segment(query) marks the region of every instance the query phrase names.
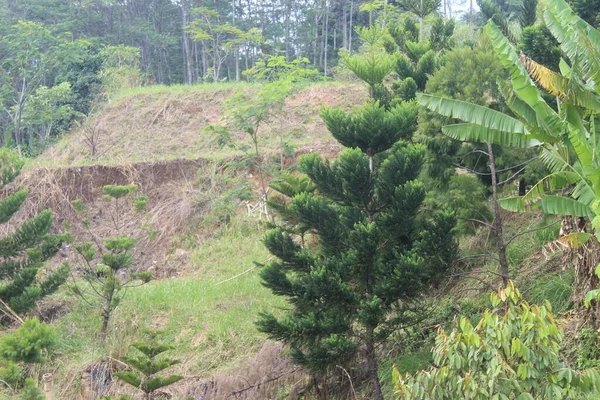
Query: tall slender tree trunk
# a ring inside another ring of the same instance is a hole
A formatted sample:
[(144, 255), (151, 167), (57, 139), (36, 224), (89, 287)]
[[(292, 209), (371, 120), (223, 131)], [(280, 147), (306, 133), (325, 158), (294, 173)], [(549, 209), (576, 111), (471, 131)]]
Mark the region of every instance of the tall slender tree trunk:
[(349, 34), (348, 50), (351, 51), (352, 51), (352, 47), (353, 27), (353, 7), (354, 3), (353, 0), (351, 0), (350, 3), (350, 24), (348, 28)]
[(344, 49), (348, 49), (348, 36), (347, 31), (348, 23), (347, 19), (348, 19), (347, 13), (346, 2), (344, 2), (343, 9), (343, 14), (342, 35), (342, 39), (343, 47)]
[(420, 20), (419, 27), (419, 42), (421, 42), (423, 37), (423, 23), (424, 19), (423, 12), (423, 0), (421, 0), (420, 3), (419, 22)]
[(377, 358), (375, 350), (374, 342), (373, 338), (374, 334), (374, 330), (371, 326), (367, 328), (366, 353), (366, 357), (368, 373), (369, 380), (371, 381), (372, 387), (372, 395), (371, 400), (383, 400), (383, 395), (380, 381), (378, 375), (378, 371)]
[[(182, 31), (183, 39), (183, 48), (185, 68), (185, 84), (191, 85), (193, 81), (192, 61), (192, 57), (190, 45), (190, 41), (188, 36), (184, 29)], [(187, 24), (187, 19), (185, 7), (185, 3), (181, 2), (182, 20), (182, 24), (183, 28), (185, 28)]]
[(503, 225), (502, 216), (498, 200), (498, 187), (495, 162), (495, 158), (492, 145), (488, 142), (487, 147), (488, 147), (489, 165), (492, 182), (494, 216), (493, 229), (495, 234), (497, 251), (498, 253), (498, 258), (500, 265), (503, 287), (506, 287), (509, 279), (509, 270), (506, 255), (506, 246), (503, 239)]
[(470, 0), (469, 3), (469, 24), (472, 25), (473, 25), (474, 21), (473, 20), (474, 15), (473, 14), (473, 0)]
[(327, 76), (328, 56), (328, 37), (329, 33), (328, 29), (329, 25), (329, 4), (328, 0), (325, 0), (325, 2), (326, 8), (325, 6), (326, 13), (324, 25), (324, 36), (323, 40), (324, 56), (324, 61), (323, 65), (324, 71), (324, 76)]

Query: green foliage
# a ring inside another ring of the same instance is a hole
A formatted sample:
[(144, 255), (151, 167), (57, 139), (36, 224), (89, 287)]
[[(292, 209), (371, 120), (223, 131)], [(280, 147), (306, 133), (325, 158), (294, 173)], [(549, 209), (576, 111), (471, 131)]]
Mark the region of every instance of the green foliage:
[(37, 138), (42, 146), (46, 143), (53, 133), (56, 134), (61, 132), (61, 122), (68, 121), (77, 116), (81, 116), (81, 114), (75, 111), (72, 105), (72, 90), (69, 82), (64, 82), (50, 88), (43, 86), (38, 87), (23, 109), (22, 114), (22, 122), (23, 128), (31, 131), (30, 135)]
[(535, 304), (541, 304), (546, 300), (552, 305), (552, 310), (556, 313), (562, 313), (568, 311), (572, 306), (572, 302), (571, 298), (573, 290), (573, 283), (574, 275), (572, 270), (567, 270), (553, 275), (545, 274), (534, 281), (527, 295), (531, 302)]
[(109, 95), (113, 95), (122, 88), (130, 88), (140, 86), (142, 82), (142, 72), (139, 66), (139, 61), (141, 54), (140, 48), (131, 47), (121, 44), (116, 46), (106, 46), (100, 52), (100, 56), (102, 60), (102, 67), (99, 73), (103, 83), (104, 92)]
[(441, 18), (436, 18), (431, 28), (430, 41), (432, 49), (437, 52), (451, 50), (454, 46), (454, 41), (453, 37), (455, 25), (454, 19), (445, 20)]
[(400, 100), (405, 101), (409, 101), (415, 99), (418, 89), (418, 85), (412, 77), (406, 77), (403, 81), (399, 82), (393, 84), (393, 89), (396, 95)]
[(408, 54), (401, 54), (397, 59), (395, 68), (400, 80), (404, 80), (411, 77), (415, 82), (419, 90), (423, 90), (429, 78), (438, 68), (438, 61), (435, 52), (431, 49), (427, 43), (421, 43), (417, 44), (412, 42), (407, 42)]
[[(328, 129), (336, 140), (346, 147), (356, 146), (366, 154), (375, 154), (387, 150), (397, 141), (410, 139), (416, 127), (416, 121), (417, 107), (415, 103), (407, 102), (401, 103), (389, 110), (384, 109), (376, 102), (370, 102), (364, 106), (356, 108), (353, 112), (347, 113), (338, 108), (330, 108), (324, 107), (321, 111), (321, 115), (325, 122)], [(364, 135), (365, 126), (377, 127), (371, 131), (371, 135)]]
[[(202, 44), (205, 54), (210, 60), (211, 65), (204, 79), (210, 79), (216, 82), (221, 75), (221, 70), (228, 55), (236, 52), (245, 46), (256, 46), (262, 44), (264, 40), (260, 31), (257, 27), (246, 30), (225, 21), (223, 17), (217, 8), (201, 7), (192, 9), (192, 13), (197, 17), (184, 27), (184, 30), (189, 33), (193, 40)], [(235, 77), (239, 81), (239, 75)]]
[(45, 357), (56, 347), (57, 343), (56, 333), (54, 329), (34, 318), (33, 319), (27, 318), (20, 327), (13, 332), (4, 334), (0, 339), (0, 379), (10, 386), (13, 391), (18, 390), (19, 394), (19, 399), (28, 400), (40, 400), (46, 398), (41, 394), (41, 390), (36, 385), (34, 380), (27, 378), (26, 367), (27, 364), (42, 363), (46, 361)]
[(294, 82), (319, 81), (322, 77), (318, 70), (308, 67), (309, 61), (307, 58), (298, 58), (288, 62), (284, 56), (280, 56), (267, 54), (261, 54), (261, 61), (257, 61), (253, 67), (243, 72), (243, 74), (250, 81), (270, 82), (289, 79)]
[[(447, 133), (462, 140), (475, 140), (521, 147), (541, 144), (541, 159), (547, 167), (550, 173), (533, 186), (525, 196), (508, 198), (501, 202), (502, 207), (512, 211), (524, 211), (537, 207), (547, 214), (590, 218), (592, 222), (592, 229), (597, 241), (600, 236), (600, 223), (598, 194), (600, 189), (597, 149), (596, 115), (600, 109), (598, 96), (600, 73), (599, 32), (580, 18), (563, 0), (544, 1), (541, 14), (543, 21), (560, 45), (560, 49), (571, 62), (571, 66), (562, 60), (559, 65), (559, 73), (517, 53), (516, 49), (493, 22), (488, 23), (486, 31), (503, 66), (510, 72), (510, 87), (501, 87), (507, 105), (516, 118), (471, 104), (452, 101), (438, 97), (423, 97), (419, 99), (422, 104), (447, 116), (461, 119), (469, 123), (444, 128)], [(575, 232), (561, 239), (571, 247), (577, 248), (594, 236), (589, 232)], [(557, 111), (547, 103), (540, 87), (559, 99), (560, 107)], [(588, 293), (585, 300), (586, 305), (600, 295), (600, 290), (595, 289)], [(587, 282), (595, 280), (589, 273), (582, 272), (588, 276), (576, 277), (575, 282)], [(590, 271), (594, 266), (585, 266), (578, 271)], [(587, 291), (592, 288), (587, 287), (579, 289)], [(560, 189), (563, 195), (556, 195)]]
[(449, 209), (454, 211), (458, 221), (456, 227), (457, 232), (461, 235), (473, 235), (481, 224), (477, 220), (485, 222), (493, 221), (493, 214), (487, 204), (487, 190), (476, 177), (470, 175), (460, 174), (451, 177), (448, 186), (442, 190), (429, 192), (425, 201), (427, 207), (433, 209)]
[(24, 382), (23, 388), (19, 391), (19, 395), (21, 400), (46, 400), (46, 398), (43, 394), (41, 389), (38, 387), (33, 379), (27, 378)]
[(359, 78), (368, 84), (370, 88), (370, 96), (373, 97), (375, 85), (382, 84), (384, 80), (393, 70), (395, 62), (395, 56), (386, 52), (384, 48), (384, 39), (388, 32), (383, 28), (376, 25), (366, 28), (357, 28), (357, 32), (364, 44), (362, 53), (356, 54), (351, 54), (348, 52), (341, 52), (341, 62)]
[(52, 328), (36, 319), (26, 319), (21, 327), (12, 333), (4, 334), (0, 340), (0, 358), (6, 360), (14, 362), (39, 363), (44, 361), (43, 354), (54, 347), (56, 343), (56, 334)]
[[(69, 239), (68, 234), (47, 234), (53, 223), (52, 213), (48, 210), (44, 210), (21, 224), (12, 232), (0, 239), (0, 299), (10, 307), (15, 313), (21, 313), (30, 310), (40, 298), (52, 293), (64, 282), (67, 276), (67, 267), (62, 267), (46, 273), (44, 279), (37, 279), (38, 272), (45, 262), (56, 254), (63, 243)], [(2, 172), (2, 181), (5, 185), (14, 180), (22, 168), (23, 162), (15, 153), (7, 149), (1, 149), (0, 154), (0, 168)], [(20, 208), (26, 197), (28, 191), (22, 190), (4, 197), (0, 204), (0, 223), (7, 223)], [(4, 315), (8, 315), (4, 307), (0, 307), (4, 311)]]
[(578, 345), (577, 352), (577, 362), (579, 368), (600, 368), (600, 340), (599, 333), (594, 328), (584, 327), (577, 332), (577, 341)]
[[(493, 101), (500, 96), (498, 89), (497, 80), (502, 77), (502, 71), (492, 50), (489, 42), (483, 41), (473, 48), (457, 48), (445, 53), (445, 64), (427, 80), (426, 92), (431, 94), (470, 102), (483, 105)], [(457, 164), (465, 163), (464, 155), (474, 149), (470, 147), (465, 148), (453, 137), (443, 134), (442, 128), (454, 120), (428, 111), (422, 111), (419, 115), (418, 131), (416, 136), (416, 140), (426, 145), (428, 152), (425, 170), (428, 175), (436, 179), (442, 187), (447, 187), (454, 172)], [(481, 167), (482, 163), (476, 164), (482, 154), (473, 153), (474, 164), (470, 168), (485, 173), (489, 172), (486, 167)], [(454, 137), (470, 133), (468, 129), (460, 129)], [(499, 169), (510, 165), (499, 163)], [(458, 117), (454, 113), (451, 117)]]
[(594, 369), (579, 371), (571, 369), (560, 360), (559, 352), (563, 338), (563, 333), (553, 317), (549, 303), (544, 306), (531, 305), (521, 299), (519, 292), (510, 281), (508, 286), (491, 295), (493, 310), (486, 310), (475, 327), (464, 317), (449, 334), (443, 331), (438, 335), (433, 352), (433, 359), (437, 367), (418, 373), (414, 376), (395, 374), (396, 396), (400, 399), (454, 399), (458, 398), (473, 399), (536, 399), (583, 398), (596, 394), (600, 375), (599, 371)]
[(522, 0), (520, 11), (518, 16), (521, 27), (526, 28), (531, 26), (535, 24), (537, 11), (538, 0)]
[(288, 299), (290, 309), (281, 316), (263, 312), (257, 326), (270, 337), (288, 343), (292, 360), (314, 373), (323, 374), (337, 365), (347, 366), (353, 362), (361, 346), (365, 346), (369, 374), (375, 399), (383, 398), (377, 373), (377, 358), (373, 348), (388, 337), (400, 325), (420, 318), (415, 301), (423, 290), (446, 270), (455, 255), (456, 245), (451, 233), (456, 221), (453, 214), (441, 211), (431, 214), (422, 214), (418, 211), (425, 196), (423, 184), (416, 180), (422, 164), (424, 148), (400, 140), (411, 138), (417, 111), (413, 103), (401, 103), (387, 110), (372, 100), (348, 113), (336, 108), (323, 108), (321, 115), (334, 138), (347, 148), (335, 161), (322, 160), (316, 153), (301, 158), (300, 167), (307, 177), (289, 176), (272, 186), (280, 193), (271, 201), (280, 218), (264, 236), (263, 243), (276, 259), (263, 266), (260, 274), (264, 285), (275, 294)]
[(520, 36), (519, 47), (526, 56), (547, 67), (558, 72), (561, 56), (561, 52), (558, 41), (552, 35), (546, 26), (542, 24), (535, 24), (524, 28)]
[[(244, 167), (257, 172), (262, 196), (266, 197), (267, 189), (266, 178), (273, 173), (274, 166), (264, 162), (261, 146), (262, 142), (261, 134), (263, 126), (271, 120), (275, 114), (281, 111), (287, 97), (291, 95), (297, 88), (289, 77), (285, 79), (265, 84), (255, 97), (239, 91), (224, 103), (227, 108), (225, 115), (226, 126), (218, 125), (211, 125), (206, 128), (214, 134), (219, 145), (226, 146), (242, 151), (246, 156), (242, 163)], [(232, 140), (232, 132), (242, 132), (248, 135), (252, 142), (252, 146), (237, 143)]]
[(409, 0), (402, 3), (410, 11), (416, 15), (422, 18), (432, 13), (438, 9), (441, 5), (441, 0)]
[[(132, 184), (127, 186), (107, 185), (103, 187), (104, 196), (110, 202), (105, 211), (114, 222), (114, 230), (117, 236), (106, 238), (101, 246), (96, 241), (79, 243), (73, 245), (84, 263), (78, 269), (85, 284), (74, 282), (69, 288), (72, 294), (78, 297), (89, 306), (100, 310), (103, 318), (101, 332), (106, 333), (111, 314), (120, 303), (130, 287), (144, 284), (150, 281), (152, 277), (151, 273), (145, 272), (131, 271), (134, 261), (134, 252), (136, 243), (141, 237), (132, 237), (124, 234), (125, 226), (123, 219), (124, 206), (122, 203), (137, 190), (137, 186)], [(147, 196), (142, 195), (135, 199), (131, 199), (129, 206), (138, 213), (144, 211), (148, 200)], [(74, 208), (81, 216), (85, 216), (89, 211), (83, 202), (77, 200), (72, 203)], [(81, 219), (83, 227), (90, 232), (93, 238), (92, 228), (86, 218)]]
[(569, 0), (568, 2), (576, 13), (585, 21), (589, 24), (596, 28), (600, 25), (600, 2), (593, 0)]
[(158, 343), (154, 341), (152, 343), (136, 342), (130, 346), (137, 350), (137, 355), (121, 357), (122, 362), (123, 361), (135, 370), (135, 372), (131, 371), (117, 372), (115, 376), (132, 386), (141, 390), (145, 393), (145, 398), (150, 399), (153, 392), (159, 389), (177, 382), (184, 378), (181, 376), (174, 376), (162, 377), (153, 375), (180, 362), (179, 360), (167, 358), (159, 355), (174, 349), (174, 347)]
[(132, 184), (124, 186), (118, 185), (107, 185), (103, 186), (103, 193), (111, 198), (115, 199), (119, 199), (133, 193), (137, 190), (137, 186)]

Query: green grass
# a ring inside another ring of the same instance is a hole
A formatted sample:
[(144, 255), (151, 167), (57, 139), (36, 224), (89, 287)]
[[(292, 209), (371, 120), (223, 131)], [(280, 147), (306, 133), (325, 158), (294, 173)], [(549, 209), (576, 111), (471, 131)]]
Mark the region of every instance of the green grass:
[(571, 269), (557, 273), (545, 272), (542, 276), (533, 281), (531, 287), (526, 294), (531, 303), (542, 305), (547, 300), (551, 305), (555, 315), (569, 310), (572, 306), (571, 296), (573, 289), (574, 271)]
[[(187, 375), (207, 375), (217, 370), (225, 369), (241, 359), (255, 354), (266, 338), (258, 332), (254, 324), (260, 310), (272, 311), (285, 305), (282, 299), (275, 296), (262, 286), (256, 269), (243, 274), (254, 266), (253, 261), (264, 262), (268, 254), (260, 241), (261, 231), (254, 220), (238, 217), (232, 221), (230, 226), (222, 228), (214, 237), (197, 243), (192, 259), (196, 272), (184, 277), (153, 281), (143, 286), (131, 289), (114, 313), (109, 328), (109, 334), (105, 342), (99, 339), (100, 317), (95, 311), (72, 298), (68, 298), (73, 304), (72, 310), (54, 323), (59, 335), (59, 356), (52, 362), (64, 382), (91, 362), (107, 356), (118, 357), (127, 352), (128, 344), (138, 339), (143, 329), (156, 329), (163, 332), (162, 339), (176, 347), (172, 355), (182, 361), (178, 372)], [(65, 293), (56, 296), (65, 299)]]

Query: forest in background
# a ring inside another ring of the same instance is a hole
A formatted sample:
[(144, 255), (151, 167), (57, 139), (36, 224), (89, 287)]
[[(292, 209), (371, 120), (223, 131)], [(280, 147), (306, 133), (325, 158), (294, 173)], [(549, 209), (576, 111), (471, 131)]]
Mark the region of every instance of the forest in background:
[[(4, 144), (18, 151), (1, 151), (2, 181), (10, 194), (0, 204), (0, 221), (8, 222), (24, 203), (28, 192), (10, 190), (24, 165), (21, 155), (39, 153), (72, 124), (82, 125), (53, 151), (63, 155), (67, 145), (93, 167), (101, 150), (119, 149), (109, 124), (101, 141), (94, 118), (112, 107), (125, 107), (124, 125), (131, 115), (142, 115), (143, 129), (184, 118), (182, 102), (169, 109), (169, 97), (210, 90), (222, 109), (219, 118), (202, 119), (203, 148), (222, 157), (208, 179), (200, 167), (193, 202), (186, 219), (194, 228), (179, 233), (187, 249), (248, 234), (271, 255), (264, 264), (252, 259), (259, 271), (243, 283), (259, 283), (273, 295), (234, 326), (254, 323), (267, 338), (286, 343), (292, 364), (302, 366), (311, 379), (296, 396), (453, 399), (468, 393), (469, 398), (595, 398), (599, 381), (597, 342), (599, 188), (597, 150), (600, 68), (598, 21), (600, 3), (555, 0), (507, 2), (481, 1), (464, 19), (454, 20), (457, 4), (423, 1), (398, 3), (371, 1), (340, 9), (325, 1), (320, 8), (280, 8), (252, 3), (220, 9), (205, 4), (163, 3), (169, 10), (179, 12), (181, 27), (169, 57), (130, 32), (136, 24), (124, 17), (131, 3), (87, 2), (64, 10), (90, 11), (71, 20), (57, 11), (56, 24), (17, 20), (3, 37)], [(99, 189), (102, 205), (64, 196), (71, 219), (61, 221), (59, 234), (48, 210), (35, 215), (1, 242), (5, 283), (0, 289), (4, 321), (20, 327), (0, 340), (1, 375), (25, 398), (36, 398), (39, 367), (53, 365), (60, 372), (62, 356), (89, 356), (80, 348), (86, 346), (128, 364), (129, 370), (114, 369), (114, 375), (149, 398), (152, 392), (183, 380), (183, 376), (158, 374), (179, 361), (157, 355), (176, 349), (154, 342), (154, 336), (135, 327), (122, 336), (111, 321), (155, 315), (151, 305), (126, 301), (127, 290), (139, 298), (172, 283), (172, 298), (183, 295), (177, 284), (209, 285), (210, 279), (157, 280), (134, 258), (170, 225), (152, 222), (153, 195), (138, 193), (139, 185), (123, 181), (123, 185), (105, 184)], [(338, 144), (332, 161), (322, 159), (318, 149), (296, 160), (295, 145), (318, 145), (307, 132), (316, 112), (293, 102), (302, 90), (322, 90), (316, 82), (331, 79), (365, 88), (364, 106), (341, 97), (319, 109), (320, 119)], [(70, 310), (56, 321), (61, 336), (36, 319), (22, 319), (42, 298), (59, 299), (68, 292)], [(61, 230), (84, 231), (94, 240), (74, 244), (80, 264), (49, 268), (46, 263), (73, 238)], [(569, 319), (581, 324), (564, 335), (551, 311), (569, 313)], [(137, 114), (154, 92), (166, 99), (157, 111)], [(266, 219), (265, 224), (251, 225), (238, 211), (243, 204)], [(283, 132), (280, 127), (297, 112), (303, 114), (300, 131)], [(90, 229), (101, 213), (112, 214), (110, 231)], [(86, 323), (73, 319), (98, 309), (99, 337), (84, 335), (97, 329), (95, 317)], [(448, 289), (481, 294), (456, 300), (439, 293)], [(104, 338), (130, 341), (135, 358)], [(183, 317), (169, 319), (167, 338), (174, 339)], [(92, 33), (102, 24), (126, 42)], [(17, 2), (11, 8), (50, 17), (32, 2), (25, 11)], [(169, 69), (181, 71), (177, 81), (164, 81)], [(59, 29), (64, 22), (92, 36)], [(177, 344), (187, 359), (198, 350)], [(300, 32), (293, 29), (300, 19), (311, 29)], [(399, 362), (404, 355), (417, 364), (411, 368)], [(75, 345), (67, 329), (81, 334)], [(482, 299), (491, 291), (491, 311)], [(203, 318), (221, 308), (204, 309)], [(222, 81), (251, 80), (255, 85)], [(70, 350), (52, 354), (57, 345)], [(182, 86), (154, 86), (161, 81)], [(214, 274), (227, 263), (217, 261)], [(211, 300), (223, 294), (213, 288)]]
[[(480, 25), (486, 20), (472, 0), (467, 4), (448, 1), (391, 1), (369, 13), (366, 1), (326, 0), (302, 1), (289, 0), (273, 1), (182, 1), (162, 0), (140, 1), (3, 0), (0, 4), (0, 90), (2, 143), (12, 143), (26, 148), (31, 155), (39, 154), (53, 138), (66, 130), (73, 121), (89, 113), (103, 88), (111, 85), (115, 87), (160, 84), (170, 85), (220, 81), (261, 80), (247, 73), (259, 62), (290, 62), (295, 60), (318, 70), (324, 76), (333, 76), (337, 68), (340, 50), (357, 51), (361, 44), (355, 29), (376, 18), (394, 20), (402, 13), (410, 11), (419, 18), (434, 14), (452, 18), (458, 17), (468, 25)], [(520, 12), (518, 3), (500, 2), (501, 12), (510, 15)], [(116, 82), (107, 83), (114, 76), (119, 76)], [(470, 35), (468, 29), (463, 32), (464, 38)]]

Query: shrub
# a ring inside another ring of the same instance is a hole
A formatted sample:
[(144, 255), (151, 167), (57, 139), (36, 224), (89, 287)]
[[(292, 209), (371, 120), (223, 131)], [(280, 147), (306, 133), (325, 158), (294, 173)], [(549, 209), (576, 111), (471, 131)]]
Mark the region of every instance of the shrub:
[(506, 288), (492, 294), (491, 299), (494, 309), (485, 311), (475, 328), (465, 317), (461, 319), (458, 327), (448, 334), (442, 330), (439, 334), (433, 352), (434, 367), (426, 371), (422, 371), (414, 375), (401, 376), (396, 368), (394, 372), (395, 394), (397, 399), (482, 399), (547, 399), (584, 398), (589, 395), (598, 393), (597, 388), (600, 383), (600, 372), (595, 369), (577, 371), (570, 368), (561, 361), (559, 355), (563, 334), (553, 317), (550, 303), (543, 306), (531, 305), (521, 299), (520, 293), (510, 281)]

